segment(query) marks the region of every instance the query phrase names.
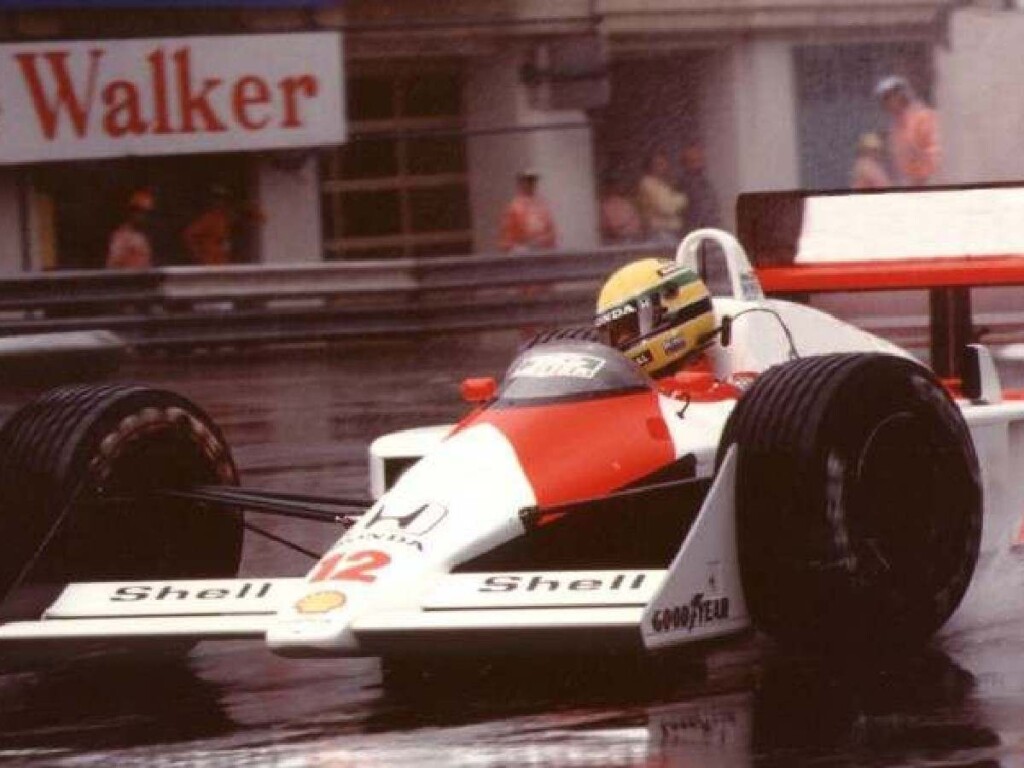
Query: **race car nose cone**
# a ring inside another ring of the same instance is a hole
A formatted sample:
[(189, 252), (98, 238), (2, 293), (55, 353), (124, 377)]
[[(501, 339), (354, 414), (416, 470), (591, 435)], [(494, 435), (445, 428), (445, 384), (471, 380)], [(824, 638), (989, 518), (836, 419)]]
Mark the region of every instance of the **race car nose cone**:
[(348, 591), (338, 587), (335, 583), (319, 583), (313, 582), (291, 603), (282, 607), (275, 622), (269, 629), (266, 635), (267, 645), (274, 653), (289, 657), (312, 657), (353, 655), (358, 649), (358, 644), (350, 629), (352, 614), (352, 602)]
[[(351, 616), (346, 616), (344, 611), (302, 612), (300, 607), (284, 615), (267, 631), (266, 640), (268, 648), (277, 655), (292, 658), (306, 658), (357, 655), (359, 650), (358, 642), (349, 627)], [(303, 597), (299, 605), (312, 606), (319, 611), (320, 605), (327, 605), (330, 601), (318, 594)]]

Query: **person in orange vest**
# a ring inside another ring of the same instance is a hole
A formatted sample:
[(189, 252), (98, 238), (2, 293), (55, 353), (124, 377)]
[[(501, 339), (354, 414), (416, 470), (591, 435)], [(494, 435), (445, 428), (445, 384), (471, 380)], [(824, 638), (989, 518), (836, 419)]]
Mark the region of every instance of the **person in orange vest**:
[(513, 253), (556, 248), (557, 238), (553, 217), (547, 203), (537, 193), (540, 174), (533, 169), (524, 169), (517, 174), (517, 193), (506, 207), (502, 219), (500, 239), (499, 245), (502, 251)]
[(212, 266), (228, 264), (232, 261), (231, 242), (231, 231), (233, 220), (226, 188), (215, 184), (211, 189), (208, 205), (187, 226), (183, 232), (183, 238), (192, 262), (199, 265)]
[(155, 198), (149, 190), (137, 190), (130, 196), (126, 219), (111, 233), (106, 256), (106, 267), (114, 269), (150, 269), (153, 265), (153, 254), (149, 238), (146, 232), (146, 225), (152, 212), (155, 208)]
[(938, 170), (940, 158), (939, 132), (936, 112), (917, 97), (907, 80), (898, 76), (889, 76), (881, 80), (875, 88), (875, 95), (890, 118), (888, 148), (897, 184), (908, 186), (921, 186), (929, 183)]

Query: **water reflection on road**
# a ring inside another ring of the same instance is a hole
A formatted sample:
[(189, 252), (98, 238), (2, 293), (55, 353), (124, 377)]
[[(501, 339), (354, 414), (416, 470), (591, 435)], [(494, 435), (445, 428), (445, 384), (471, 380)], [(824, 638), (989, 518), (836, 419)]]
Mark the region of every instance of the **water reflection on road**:
[[(525, 659), (433, 669), (382, 667), (376, 660), (292, 661), (275, 658), (256, 645), (237, 642), (201, 645), (187, 660), (140, 669), (121, 660), (77, 658), (40, 670), (0, 676), (0, 762), (29, 765), (206, 766), (704, 766), (883, 765), (1024, 766), (1024, 619), (1024, 599), (1018, 612), (1009, 604), (992, 623), (958, 628), (922, 655), (874, 667), (841, 668), (781, 653), (760, 637), (740, 638), (723, 647), (643, 664), (624, 659)], [(499, 375), (518, 339), (514, 334), (361, 349), (147, 360), (132, 365), (128, 377), (179, 390), (207, 408), (227, 432), (248, 485), (321, 494), (364, 495), (367, 439), (388, 430), (458, 418), (457, 384), (464, 375)], [(250, 540), (242, 567), (245, 574), (296, 574), (309, 565), (305, 558), (262, 540)], [(328, 526), (263, 520), (313, 549), (325, 548), (338, 533)], [(6, 407), (29, 392), (6, 392)]]

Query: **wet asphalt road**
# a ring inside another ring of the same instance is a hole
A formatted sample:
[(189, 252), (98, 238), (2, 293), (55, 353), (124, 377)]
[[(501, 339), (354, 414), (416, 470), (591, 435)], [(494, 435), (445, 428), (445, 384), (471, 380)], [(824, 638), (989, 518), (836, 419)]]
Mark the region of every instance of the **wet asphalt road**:
[[(288, 661), (275, 658), (253, 643), (201, 644), (186, 661), (143, 670), (119, 660), (75, 658), (40, 670), (0, 675), (0, 763), (35, 766), (558, 766), (1024, 766), (1024, 580), (1008, 552), (990, 608), (946, 631), (926, 653), (896, 662), (855, 668), (828, 667), (810, 658), (783, 654), (762, 638), (750, 637), (651, 665), (591, 659), (503, 664), (448, 670), (382, 672), (378, 661)], [(462, 412), (456, 386), (464, 375), (500, 374), (518, 340), (515, 334), (352, 350), (306, 350), (245, 355), (228, 354), (135, 361), (124, 372), (127, 378), (176, 389), (205, 407), (225, 429), (248, 486), (318, 494), (365, 495), (366, 441), (381, 433), (413, 425), (450, 421)], [(299, 575), (309, 561), (266, 541), (249, 539), (243, 564), (243, 574)], [(268, 522), (307, 546), (321, 550), (338, 534), (327, 525)], [(32, 394), (25, 388), (0, 394), (5, 409)]]

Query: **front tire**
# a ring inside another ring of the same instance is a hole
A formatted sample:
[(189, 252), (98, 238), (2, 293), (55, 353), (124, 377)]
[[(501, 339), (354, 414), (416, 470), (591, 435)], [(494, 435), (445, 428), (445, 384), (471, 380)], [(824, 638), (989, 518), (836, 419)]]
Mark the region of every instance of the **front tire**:
[(145, 496), (148, 491), (211, 484), (237, 485), (237, 471), (224, 437), (207, 415), (191, 402), (169, 391), (122, 385), (76, 385), (51, 390), (17, 411), (0, 429), (0, 599), (21, 581), (54, 585), (71, 581), (233, 577), (238, 571), (244, 530), (241, 514), (206, 510), (193, 502)]
[(980, 544), (982, 506), (980, 474), (973, 444), (960, 411), (931, 373), (911, 360), (885, 354), (842, 354), (805, 358), (772, 368), (760, 377), (738, 403), (725, 428), (719, 459), (733, 442), (739, 447), (736, 495), (738, 549), (744, 592), (755, 625), (788, 644), (827, 650), (903, 647), (922, 643), (946, 621), (958, 605), (971, 579)]

